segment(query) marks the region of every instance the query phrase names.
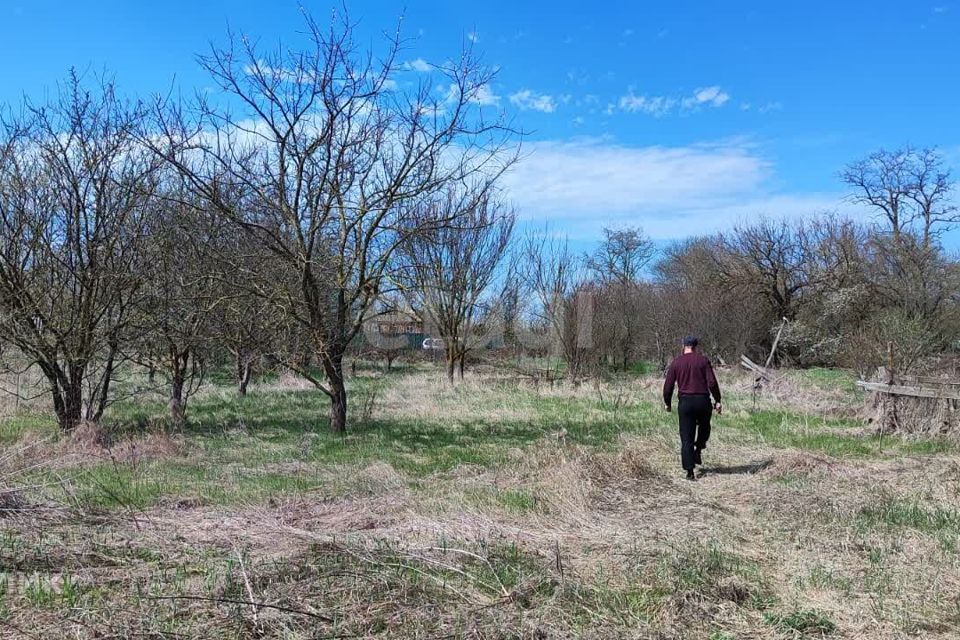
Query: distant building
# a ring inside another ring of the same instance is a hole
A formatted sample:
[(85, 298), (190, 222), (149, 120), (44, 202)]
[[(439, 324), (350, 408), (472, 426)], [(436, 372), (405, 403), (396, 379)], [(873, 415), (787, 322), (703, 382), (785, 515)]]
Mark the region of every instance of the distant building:
[[(435, 330), (431, 331), (421, 317), (411, 311), (392, 311), (374, 316), (366, 320), (364, 333), (367, 344), (376, 347), (384, 347), (389, 344), (395, 348), (396, 343), (393, 339), (399, 336), (406, 337), (406, 347), (417, 349), (438, 350), (443, 348), (443, 339), (439, 338)], [(482, 349), (499, 349), (504, 347), (504, 338), (501, 331), (492, 330), (491, 335), (486, 336), (487, 328), (483, 323), (478, 323), (471, 329), (471, 342)], [(377, 340), (381, 335), (385, 339), (381, 342)], [(482, 337), (487, 339), (478, 342)]]
[(373, 329), (373, 333), (380, 335), (389, 336), (420, 334), (424, 334), (424, 322), (412, 312), (396, 311), (378, 315), (368, 320), (368, 325)]
[[(428, 337), (423, 320), (411, 311), (392, 311), (374, 316), (366, 320), (364, 334), (367, 343), (375, 347), (382, 347), (389, 343), (394, 349), (396, 344), (395, 338), (403, 336), (406, 340), (406, 348), (421, 349), (424, 339)], [(382, 336), (382, 343), (377, 339)]]

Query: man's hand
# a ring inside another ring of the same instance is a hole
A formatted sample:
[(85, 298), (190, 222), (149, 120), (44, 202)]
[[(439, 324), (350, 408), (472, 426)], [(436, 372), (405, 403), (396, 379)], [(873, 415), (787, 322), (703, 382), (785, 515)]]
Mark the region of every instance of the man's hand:
[(720, 402), (716, 402), (714, 408), (715, 410), (718, 415), (722, 415), (722, 405)]
[(671, 405), (664, 405), (664, 407), (665, 411), (669, 413), (672, 412), (672, 408)]

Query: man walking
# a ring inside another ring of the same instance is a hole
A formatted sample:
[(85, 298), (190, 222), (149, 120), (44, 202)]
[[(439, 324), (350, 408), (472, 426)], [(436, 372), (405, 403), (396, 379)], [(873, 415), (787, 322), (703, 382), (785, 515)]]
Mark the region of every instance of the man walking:
[[(713, 409), (721, 413), (721, 392), (710, 361), (697, 351), (698, 339), (692, 335), (683, 339), (683, 353), (672, 361), (667, 371), (663, 392), (665, 407), (668, 412), (672, 410), (672, 398), (675, 386), (679, 388), (678, 414), (681, 443), (681, 462), (689, 480), (696, 480), (694, 466), (701, 463), (701, 452), (705, 448), (710, 436), (710, 422)], [(712, 393), (715, 405), (711, 405), (710, 397)]]

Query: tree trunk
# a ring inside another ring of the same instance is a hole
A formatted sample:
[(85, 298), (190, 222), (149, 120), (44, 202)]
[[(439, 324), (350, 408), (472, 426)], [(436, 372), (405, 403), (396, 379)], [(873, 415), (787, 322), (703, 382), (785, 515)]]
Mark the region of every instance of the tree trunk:
[(448, 346), (446, 350), (446, 369), (448, 382), (452, 386), (454, 383), (457, 358), (456, 354), (452, 348)]
[(75, 363), (68, 366), (65, 375), (61, 369), (58, 378), (62, 400), (61, 410), (58, 414), (58, 420), (61, 430), (67, 432), (71, 431), (79, 425), (83, 416), (83, 383), (87, 365), (79, 363)]
[(62, 393), (63, 402), (61, 412), (58, 413), (58, 422), (62, 432), (70, 432), (80, 424), (82, 417), (83, 410), (82, 391), (82, 376), (67, 381), (66, 387)]
[(248, 386), (252, 376), (252, 366), (249, 360), (243, 354), (238, 352), (236, 356), (236, 374), (239, 394), (246, 397), (248, 390)]
[(459, 356), (458, 362), (459, 366), (459, 377), (462, 383), (464, 378), (465, 362), (466, 357), (466, 353), (464, 353)]
[[(91, 418), (96, 422), (100, 421), (108, 405), (110, 388), (114, 371), (116, 355), (119, 349), (118, 342), (111, 341), (109, 349), (109, 354), (105, 366), (101, 384), (98, 390), (99, 396), (97, 400), (95, 412)], [(94, 400), (92, 397), (91, 404)]]
[(328, 381), (331, 403), (330, 428), (333, 433), (345, 433), (347, 425), (347, 395), (342, 365), (342, 354), (335, 354), (324, 357), (324, 367)]
[(175, 429), (180, 430), (184, 425), (186, 420), (185, 415), (185, 405), (183, 397), (185, 378), (183, 370), (177, 362), (174, 366), (171, 388), (169, 406), (172, 422)]
[(51, 391), (53, 398), (54, 409), (61, 432), (68, 433), (78, 426), (81, 421), (82, 413), (82, 387), (81, 383), (64, 375), (59, 369), (52, 372), (46, 367), (41, 366), (51, 386)]
[[(59, 427), (62, 432), (67, 432), (77, 425), (71, 424), (67, 414), (67, 405), (62, 382), (66, 380), (66, 377), (56, 363), (52, 363), (39, 361), (38, 365), (49, 383), (55, 413)], [(77, 424), (79, 421), (79, 414), (77, 417)]]
[(248, 388), (252, 375), (252, 367), (248, 364), (246, 364), (243, 369), (240, 380), (238, 389), (240, 396), (246, 396), (248, 392)]

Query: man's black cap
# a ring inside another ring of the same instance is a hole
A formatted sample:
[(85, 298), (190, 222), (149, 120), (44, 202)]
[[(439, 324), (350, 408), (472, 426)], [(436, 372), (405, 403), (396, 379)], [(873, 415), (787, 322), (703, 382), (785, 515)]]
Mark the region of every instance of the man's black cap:
[(697, 337), (690, 335), (687, 336), (682, 339), (682, 345), (686, 347), (698, 347), (699, 341)]

